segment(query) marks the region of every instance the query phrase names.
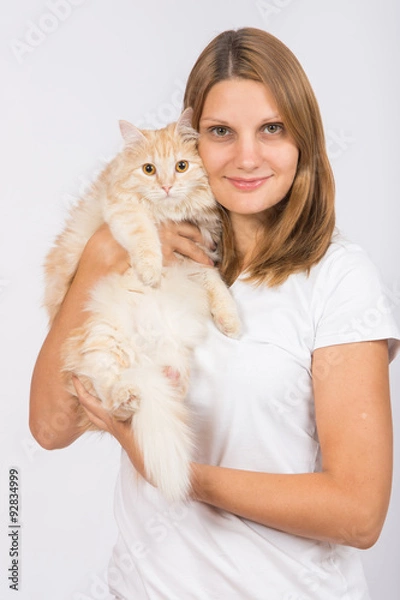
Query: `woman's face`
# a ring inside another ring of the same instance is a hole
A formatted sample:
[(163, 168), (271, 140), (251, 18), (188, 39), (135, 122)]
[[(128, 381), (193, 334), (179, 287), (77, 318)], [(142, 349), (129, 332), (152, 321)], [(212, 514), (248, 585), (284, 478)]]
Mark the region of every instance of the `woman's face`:
[(199, 152), (209, 177), (210, 184), (217, 201), (231, 213), (241, 215), (256, 215), (277, 204), (284, 198), (291, 186), (296, 173), (299, 151), (283, 124), (273, 96), (264, 84), (252, 80), (240, 79), (233, 79), (220, 82), (213, 86), (207, 95), (199, 125)]

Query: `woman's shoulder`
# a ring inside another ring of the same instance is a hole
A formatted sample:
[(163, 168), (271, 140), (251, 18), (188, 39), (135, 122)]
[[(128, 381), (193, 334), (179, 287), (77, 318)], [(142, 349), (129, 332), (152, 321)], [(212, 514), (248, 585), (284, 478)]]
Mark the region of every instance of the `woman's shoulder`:
[(347, 258), (356, 257), (360, 259), (363, 258), (369, 260), (367, 252), (362, 246), (356, 243), (343, 234), (340, 230), (336, 228), (332, 236), (330, 244), (325, 255), (321, 260), (321, 262), (331, 259), (337, 259), (341, 257), (349, 257)]
[(311, 276), (314, 280), (312, 288), (312, 305), (316, 328), (315, 348), (334, 344), (382, 339), (389, 339), (389, 356), (391, 361), (400, 349), (400, 333), (392, 314), (394, 306), (391, 295), (382, 281), (379, 270), (364, 248), (343, 236), (340, 232), (336, 231), (329, 248)]
[(326, 278), (330, 279), (340, 277), (348, 273), (365, 277), (379, 278), (379, 273), (377, 267), (369, 255), (366, 249), (349, 239), (340, 230), (335, 229), (331, 242), (325, 254), (319, 262), (311, 271), (312, 278), (316, 281)]

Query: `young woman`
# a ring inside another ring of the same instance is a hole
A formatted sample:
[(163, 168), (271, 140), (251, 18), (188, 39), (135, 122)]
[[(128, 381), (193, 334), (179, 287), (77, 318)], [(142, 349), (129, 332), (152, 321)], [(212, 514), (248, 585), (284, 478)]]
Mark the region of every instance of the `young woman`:
[[(244, 323), (241, 340), (228, 339), (211, 326), (207, 340), (196, 350), (189, 398), (198, 447), (192, 470), (192, 500), (180, 506), (169, 506), (155, 487), (145, 480), (142, 462), (129, 426), (110, 417), (76, 379), (77, 396), (94, 424), (115, 436), (122, 446), (121, 469), (116, 491), (115, 512), (120, 533), (109, 568), (110, 588), (117, 599), (209, 600), (213, 598), (253, 600), (365, 600), (369, 597), (357, 549), (373, 546), (380, 533), (389, 503), (392, 467), (392, 436), (388, 373), (388, 364), (399, 348), (399, 333), (390, 315), (376, 270), (363, 251), (334, 230), (334, 183), (326, 152), (320, 114), (312, 89), (297, 59), (279, 40), (260, 30), (249, 28), (221, 33), (210, 43), (197, 60), (187, 83), (185, 105), (194, 107), (194, 125), (199, 131), (199, 150), (220, 207), (224, 225), (221, 272), (230, 285)], [(110, 271), (124, 272), (128, 265), (126, 255), (103, 226), (88, 243), (70, 289), (40, 353), (32, 380), (31, 429), (37, 440), (48, 449), (69, 445), (81, 434), (76, 423), (77, 400), (66, 396), (60, 375), (59, 348), (68, 333), (86, 318), (82, 308), (95, 281)], [(161, 230), (165, 262), (173, 260), (174, 250), (206, 264), (208, 259), (198, 248), (199, 232), (189, 224), (170, 224)]]

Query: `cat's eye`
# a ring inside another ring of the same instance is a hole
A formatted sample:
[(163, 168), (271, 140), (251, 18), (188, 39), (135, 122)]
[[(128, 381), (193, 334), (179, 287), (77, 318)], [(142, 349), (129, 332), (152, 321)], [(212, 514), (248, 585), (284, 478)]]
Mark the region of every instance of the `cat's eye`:
[(188, 169), (189, 165), (188, 161), (182, 160), (180, 161), (178, 161), (175, 166), (176, 171), (181, 173), (186, 171)]
[(156, 173), (156, 169), (154, 165), (150, 163), (146, 163), (142, 168), (144, 173), (148, 175), (153, 175)]

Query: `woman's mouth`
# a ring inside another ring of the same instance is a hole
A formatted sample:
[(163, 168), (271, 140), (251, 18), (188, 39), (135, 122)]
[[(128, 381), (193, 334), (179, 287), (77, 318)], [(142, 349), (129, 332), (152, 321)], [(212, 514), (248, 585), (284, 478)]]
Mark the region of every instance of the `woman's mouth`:
[(250, 191), (258, 189), (263, 183), (272, 177), (272, 175), (266, 177), (260, 178), (236, 178), (226, 177), (227, 180), (235, 187), (240, 190), (246, 191)]

